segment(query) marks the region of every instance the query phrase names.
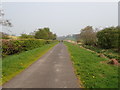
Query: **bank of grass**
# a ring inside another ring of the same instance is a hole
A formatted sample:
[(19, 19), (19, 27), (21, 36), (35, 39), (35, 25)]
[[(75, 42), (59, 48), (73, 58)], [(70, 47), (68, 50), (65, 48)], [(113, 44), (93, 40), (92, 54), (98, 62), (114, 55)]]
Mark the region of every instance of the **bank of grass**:
[(2, 59), (2, 84), (3, 84), (11, 79), (22, 71), (28, 67), (37, 60), (49, 50), (58, 43), (51, 43), (53, 44), (49, 44), (42, 46), (42, 47), (27, 51), (23, 52), (19, 54), (8, 56)]
[(96, 52), (99, 53), (100, 53), (104, 55), (108, 58), (110, 59), (114, 59), (118, 60), (119, 64), (120, 63), (120, 59), (119, 52), (117, 50), (111, 49), (102, 49), (100, 48), (87, 45), (81, 45), (84, 47), (91, 50)]
[(104, 63), (101, 63), (101, 61), (104, 61), (108, 59), (100, 57), (94, 53), (87, 50), (76, 45), (74, 45), (70, 43), (65, 42), (66, 47), (67, 46), (70, 53), (71, 57), (73, 61), (74, 67), (75, 67), (77, 76), (81, 79), (80, 80), (83, 84), (85, 88), (118, 88), (118, 66), (109, 65)]

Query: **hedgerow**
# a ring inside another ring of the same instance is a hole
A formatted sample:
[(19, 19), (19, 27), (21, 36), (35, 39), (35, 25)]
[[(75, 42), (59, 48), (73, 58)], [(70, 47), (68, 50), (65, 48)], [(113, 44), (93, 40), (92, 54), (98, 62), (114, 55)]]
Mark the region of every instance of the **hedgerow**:
[(28, 39), (14, 40), (10, 39), (12, 40), (6, 40), (2, 39), (2, 47), (1, 45), (2, 49), (2, 56), (5, 57), (7, 55), (11, 55), (17, 53), (19, 53), (23, 51), (27, 51), (32, 49), (40, 47), (46, 44), (49, 44), (53, 42), (52, 40), (48, 40), (36, 39)]

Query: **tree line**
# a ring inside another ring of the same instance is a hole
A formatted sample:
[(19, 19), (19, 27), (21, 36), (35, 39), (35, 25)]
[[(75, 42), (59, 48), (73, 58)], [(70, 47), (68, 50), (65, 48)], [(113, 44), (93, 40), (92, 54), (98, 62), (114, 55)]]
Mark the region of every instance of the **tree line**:
[[(22, 34), (18, 37), (21, 39), (39, 39), (52, 40), (56, 40), (57, 36), (57, 35), (52, 32), (51, 32), (49, 28), (41, 28), (29, 34)], [(2, 32), (0, 32), (0, 34), (2, 37), (0, 38), (5, 39), (12, 39), (8, 36), (11, 36), (9, 34)]]
[(78, 42), (82, 42), (84, 45), (88, 45), (95, 46), (106, 49), (118, 49), (119, 52), (120, 50), (120, 46), (119, 48), (120, 40), (120, 35), (119, 37), (120, 33), (120, 27), (119, 26), (115, 27), (110, 27), (102, 29), (104, 30), (98, 30), (100, 31), (96, 30), (95, 30), (91, 27), (93, 26), (88, 26), (83, 29), (81, 31), (79, 35), (79, 39), (78, 37), (77, 40)]
[(57, 36), (57, 35), (52, 32), (51, 32), (49, 28), (42, 28), (38, 29), (37, 31), (35, 31), (32, 33), (28, 35), (26, 34), (21, 34), (20, 38), (31, 38), (40, 39), (51, 40), (55, 40)]

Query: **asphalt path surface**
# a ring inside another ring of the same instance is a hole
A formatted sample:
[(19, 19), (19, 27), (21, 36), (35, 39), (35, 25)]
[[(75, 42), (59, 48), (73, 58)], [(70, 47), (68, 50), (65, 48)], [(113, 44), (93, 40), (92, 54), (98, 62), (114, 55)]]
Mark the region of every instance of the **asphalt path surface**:
[(44, 55), (38, 60), (22, 72), (18, 75), (14, 77), (14, 78), (3, 85), (3, 88), (78, 88), (80, 87), (79, 84), (78, 80), (74, 72), (74, 69), (72, 63), (70, 59), (69, 52), (68, 54), (67, 47), (62, 43), (60, 43), (55, 46), (48, 52)]

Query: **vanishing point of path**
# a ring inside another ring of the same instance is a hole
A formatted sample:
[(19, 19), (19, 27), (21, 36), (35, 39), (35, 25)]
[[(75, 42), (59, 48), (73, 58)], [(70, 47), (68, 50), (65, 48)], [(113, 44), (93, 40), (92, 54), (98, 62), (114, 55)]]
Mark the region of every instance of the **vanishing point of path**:
[(5, 84), (4, 83), (3, 88), (79, 88), (79, 84), (76, 76), (75, 75), (71, 60), (66, 47), (63, 43), (59, 43), (48, 52), (42, 57), (37, 61), (34, 63), (28, 68), (21, 73)]

